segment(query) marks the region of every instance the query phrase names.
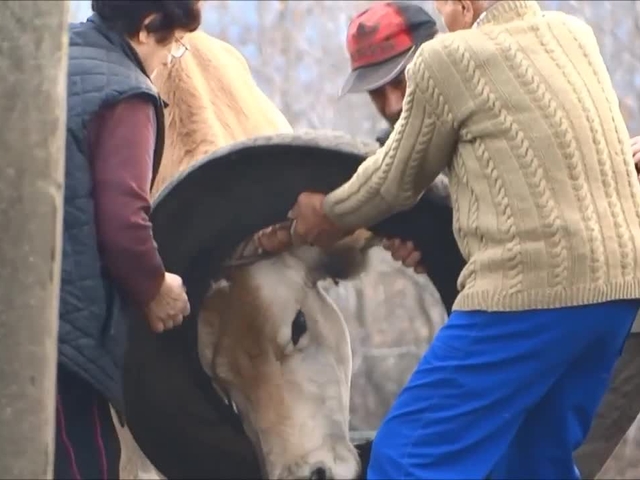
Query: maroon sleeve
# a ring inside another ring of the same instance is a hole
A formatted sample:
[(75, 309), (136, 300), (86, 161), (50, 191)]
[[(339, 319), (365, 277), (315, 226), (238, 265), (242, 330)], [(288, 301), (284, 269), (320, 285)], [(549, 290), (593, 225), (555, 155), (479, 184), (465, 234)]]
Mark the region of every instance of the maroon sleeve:
[(156, 132), (154, 110), (150, 102), (141, 98), (130, 98), (101, 110), (89, 124), (89, 146), (94, 178), (94, 195), (98, 240), (106, 267), (123, 292), (139, 307), (145, 308), (158, 292), (164, 278), (164, 267), (155, 244), (149, 219), (150, 207), (149, 197)]

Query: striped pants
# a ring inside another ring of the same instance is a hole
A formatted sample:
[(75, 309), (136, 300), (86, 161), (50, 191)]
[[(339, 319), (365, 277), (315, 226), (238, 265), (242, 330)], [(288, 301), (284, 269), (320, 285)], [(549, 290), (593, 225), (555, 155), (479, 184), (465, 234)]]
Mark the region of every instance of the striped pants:
[(58, 370), (56, 408), (56, 437), (54, 471), (54, 478), (62, 480), (99, 479), (119, 479), (120, 446), (119, 439), (112, 418), (109, 404), (105, 398), (89, 384), (63, 367), (59, 365)]

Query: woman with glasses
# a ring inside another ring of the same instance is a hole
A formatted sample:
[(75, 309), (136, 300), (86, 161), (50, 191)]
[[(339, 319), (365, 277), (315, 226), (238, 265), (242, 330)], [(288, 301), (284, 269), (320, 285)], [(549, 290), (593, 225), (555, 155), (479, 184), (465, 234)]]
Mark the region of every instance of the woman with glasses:
[(134, 1), (92, 0), (93, 14), (85, 23), (70, 25), (63, 247), (59, 323), (55, 478), (119, 478), (120, 445), (110, 412), (110, 404), (122, 414), (122, 367), (125, 344), (124, 310), (140, 312), (127, 318), (145, 318), (154, 332), (161, 332), (177, 326), (189, 312), (189, 303), (180, 277), (165, 271), (154, 242), (148, 216), (150, 209), (149, 192), (162, 155), (164, 140), (163, 104), (150, 80), (155, 70), (166, 61), (181, 57), (187, 50), (182, 38), (201, 24), (200, 3), (194, 0)]

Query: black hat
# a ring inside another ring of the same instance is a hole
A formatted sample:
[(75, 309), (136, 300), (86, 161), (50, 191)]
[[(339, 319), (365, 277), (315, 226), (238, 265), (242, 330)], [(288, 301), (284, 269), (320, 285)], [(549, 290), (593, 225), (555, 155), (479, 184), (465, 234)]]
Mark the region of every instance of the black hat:
[[(151, 332), (144, 319), (129, 319), (129, 340), (125, 362), (124, 385), (125, 414), (131, 432), (142, 451), (163, 475), (169, 478), (260, 478), (260, 467), (257, 457), (236, 413), (215, 391), (200, 364), (197, 352), (197, 318), (200, 304), (213, 278), (218, 275), (222, 263), (243, 240), (264, 227), (282, 221), (302, 191), (329, 192), (349, 179), (362, 161), (378, 145), (356, 141), (342, 133), (284, 134), (260, 137), (222, 148), (190, 167), (165, 187), (155, 200), (151, 215), (155, 239), (167, 270), (182, 276), (190, 299), (191, 313), (181, 327), (158, 335)], [(449, 288), (454, 288), (460, 269), (443, 244), (456, 246), (451, 230), (451, 217), (436, 212), (440, 206), (421, 207), (422, 201), (413, 210), (396, 215), (372, 229), (375, 233), (409, 239), (424, 236), (425, 242), (417, 241), (419, 248), (429, 248), (437, 258), (450, 262), (446, 268), (433, 267), (446, 272)]]
[(438, 31), (436, 21), (428, 12), (418, 5), (408, 2), (399, 1), (376, 3), (359, 14), (348, 24), (347, 45), (352, 70), (339, 92), (340, 96), (350, 93), (370, 91), (390, 82), (402, 72), (411, 61), (418, 47), (423, 43), (434, 38)]

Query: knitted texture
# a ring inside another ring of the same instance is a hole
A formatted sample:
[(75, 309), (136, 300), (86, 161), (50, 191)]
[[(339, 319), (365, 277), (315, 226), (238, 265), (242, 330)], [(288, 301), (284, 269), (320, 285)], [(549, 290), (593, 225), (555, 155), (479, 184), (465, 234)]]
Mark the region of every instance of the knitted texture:
[(629, 136), (620, 111), (617, 97), (591, 28), (579, 19), (560, 12), (542, 12), (536, 2), (505, 0), (490, 8), (473, 29), (446, 34), (422, 45), (407, 70), (407, 91), (400, 119), (386, 144), (363, 163), (351, 180), (327, 196), (323, 207), (332, 220), (347, 228), (369, 226), (398, 211), (411, 207), (442, 170), (449, 176), (456, 239), (468, 263), (457, 282), (461, 292), (453, 309), (499, 311), (561, 307), (640, 297), (640, 190), (631, 155)]

